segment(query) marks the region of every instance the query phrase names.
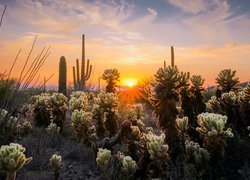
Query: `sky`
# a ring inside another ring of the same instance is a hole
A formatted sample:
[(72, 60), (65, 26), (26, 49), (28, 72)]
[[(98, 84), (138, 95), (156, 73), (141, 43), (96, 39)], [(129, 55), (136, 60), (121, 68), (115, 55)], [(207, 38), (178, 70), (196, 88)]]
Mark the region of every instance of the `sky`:
[(86, 57), (94, 67), (89, 81), (95, 83), (105, 69), (117, 68), (120, 73), (122, 82), (126, 79), (132, 79), (139, 80), (153, 76), (159, 68), (163, 66), (164, 59), (170, 65), (170, 47), (175, 46), (175, 63), (181, 71), (189, 72), (193, 75), (200, 75), (206, 80), (204, 86), (215, 85), (215, 79), (221, 70), (229, 68), (236, 70), (240, 81), (250, 81), (250, 75), (250, 0), (134, 0), (0, 0), (0, 14), (6, 4), (7, 8), (0, 30), (0, 72), (8, 71), (18, 51), (23, 48), (12, 76), (18, 77), (32, 44), (35, 35), (38, 35), (34, 50), (30, 58), (34, 59), (44, 46), (51, 46), (51, 53), (39, 73), (42, 82), (44, 76), (48, 78), (51, 74), (55, 74), (46, 85), (58, 85), (59, 58), (65, 55), (67, 62), (67, 75), (68, 81), (72, 82), (73, 77), (72, 68), (75, 64), (76, 57), (81, 59), (81, 48), (82, 34), (85, 34)]

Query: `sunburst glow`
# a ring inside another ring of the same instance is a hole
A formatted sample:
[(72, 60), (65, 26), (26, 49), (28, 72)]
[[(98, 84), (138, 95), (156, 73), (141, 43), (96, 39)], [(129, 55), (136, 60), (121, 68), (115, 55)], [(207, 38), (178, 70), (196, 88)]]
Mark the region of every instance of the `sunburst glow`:
[(138, 81), (135, 79), (125, 79), (123, 82), (124, 85), (130, 87), (134, 87), (137, 83)]

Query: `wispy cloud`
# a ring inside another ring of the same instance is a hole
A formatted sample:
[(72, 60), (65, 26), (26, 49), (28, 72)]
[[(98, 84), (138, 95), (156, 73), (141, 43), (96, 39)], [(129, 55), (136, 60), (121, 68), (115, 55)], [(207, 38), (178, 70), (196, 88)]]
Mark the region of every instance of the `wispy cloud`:
[(186, 12), (194, 14), (196, 14), (205, 10), (208, 8), (208, 1), (206, 0), (192, 0), (192, 2), (184, 0), (168, 0), (168, 2), (176, 7), (180, 8), (181, 9)]

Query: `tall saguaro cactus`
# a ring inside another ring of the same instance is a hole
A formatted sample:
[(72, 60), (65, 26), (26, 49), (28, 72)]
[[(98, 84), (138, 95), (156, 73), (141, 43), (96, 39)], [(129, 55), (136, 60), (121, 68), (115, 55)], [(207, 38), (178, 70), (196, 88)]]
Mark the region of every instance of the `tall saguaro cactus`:
[(60, 93), (64, 93), (62, 94), (66, 95), (67, 85), (67, 73), (66, 60), (64, 56), (61, 56), (59, 64), (59, 85), (58, 92)]
[[(174, 63), (174, 48), (175, 47), (171, 46), (171, 65), (173, 68), (175, 64)], [(166, 62), (164, 59), (164, 68), (166, 68), (167, 67)]]
[(74, 90), (86, 91), (86, 82), (90, 77), (92, 70), (92, 65), (90, 65), (89, 60), (88, 58), (87, 63), (86, 65), (85, 62), (85, 37), (83, 33), (82, 38), (82, 56), (81, 73), (80, 70), (79, 65), (79, 61), (77, 58), (76, 63), (76, 70), (74, 66), (73, 68), (73, 72), (74, 86)]
[(171, 66), (174, 67), (174, 48), (175, 47), (171, 46)]

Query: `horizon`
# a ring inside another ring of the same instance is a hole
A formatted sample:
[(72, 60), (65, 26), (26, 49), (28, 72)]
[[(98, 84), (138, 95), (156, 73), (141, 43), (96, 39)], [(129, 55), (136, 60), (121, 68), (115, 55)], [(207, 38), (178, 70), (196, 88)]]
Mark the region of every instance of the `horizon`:
[(236, 75), (241, 82), (249, 81), (249, 74), (248, 70), (250, 66), (250, 36), (249, 32), (250, 26), (250, 1), (240, 0), (236, 1), (230, 0), (214, 0), (210, 1), (202, 0), (196, 0), (189, 4), (182, 0), (161, 0), (154, 2), (147, 0), (143, 2), (118, 0), (111, 1), (87, 0), (62, 1), (56, 0), (51, 1), (45, 0), (10, 0), (8, 1), (0, 1), (0, 11), (7, 5), (7, 9), (0, 30), (0, 72), (8, 71), (19, 49), (22, 48), (19, 60), (13, 72), (13, 77), (18, 77), (25, 59), (31, 47), (35, 35), (39, 35), (31, 59), (35, 57), (44, 46), (51, 46), (51, 53), (39, 73), (42, 80), (54, 74), (46, 86), (57, 86), (58, 82), (59, 60), (61, 56), (65, 56), (67, 63), (67, 81), (72, 82), (73, 77), (72, 68), (75, 64), (75, 59), (81, 59), (81, 48), (82, 34), (85, 34), (86, 59), (90, 59), (93, 69), (89, 82), (97, 83), (98, 79), (106, 68), (116, 68), (120, 73), (121, 85), (125, 85), (125, 79), (137, 81), (154, 76), (157, 70), (162, 67), (164, 60), (170, 65), (170, 47), (175, 46), (175, 63), (180, 71), (189, 72), (193, 75), (201, 75), (205, 80), (204, 87), (215, 85), (215, 79), (221, 70), (230, 68), (237, 71)]

